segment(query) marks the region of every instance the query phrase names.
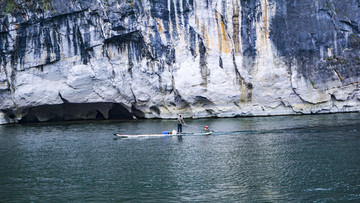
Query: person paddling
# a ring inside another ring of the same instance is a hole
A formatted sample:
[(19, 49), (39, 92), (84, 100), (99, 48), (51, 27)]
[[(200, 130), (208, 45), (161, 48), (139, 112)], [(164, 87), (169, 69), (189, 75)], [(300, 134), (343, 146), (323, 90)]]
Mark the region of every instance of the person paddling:
[(181, 133), (182, 133), (182, 124), (186, 125), (185, 121), (184, 120), (180, 114), (177, 120), (178, 124), (178, 131), (176, 132)]

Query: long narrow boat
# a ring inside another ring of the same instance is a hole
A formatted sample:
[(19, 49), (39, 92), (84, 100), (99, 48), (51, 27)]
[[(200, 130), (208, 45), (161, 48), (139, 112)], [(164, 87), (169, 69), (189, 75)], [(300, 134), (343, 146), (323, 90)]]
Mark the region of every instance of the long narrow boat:
[(190, 133), (172, 134), (148, 134), (130, 135), (121, 134), (117, 133), (113, 135), (119, 138), (148, 138), (165, 137), (182, 136), (188, 136), (192, 135), (196, 136), (201, 135), (210, 135), (213, 133), (211, 132), (201, 132), (197, 133)]

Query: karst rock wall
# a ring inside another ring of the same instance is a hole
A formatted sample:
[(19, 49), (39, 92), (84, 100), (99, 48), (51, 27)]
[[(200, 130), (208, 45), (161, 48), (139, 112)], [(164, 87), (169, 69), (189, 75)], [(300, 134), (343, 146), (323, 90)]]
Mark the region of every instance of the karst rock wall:
[(184, 0), (18, 0), (3, 0), (0, 4), (0, 108), (0, 123), (29, 122), (60, 120), (138, 118), (174, 118), (178, 113), (187, 117), (226, 117), (243, 116), (351, 112), (360, 110), (360, 0)]

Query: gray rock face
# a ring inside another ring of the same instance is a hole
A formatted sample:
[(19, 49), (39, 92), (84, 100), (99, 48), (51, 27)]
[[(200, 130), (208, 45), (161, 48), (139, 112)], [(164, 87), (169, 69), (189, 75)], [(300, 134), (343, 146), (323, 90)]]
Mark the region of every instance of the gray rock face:
[(347, 112), (360, 111), (360, 1), (307, 0), (297, 1), (271, 0), (250, 0), (246, 1), (224, 0), (146, 0), (142, 1), (130, 0), (125, 1), (109, 0), (44, 0), (38, 1), (11, 0), (0, 2), (0, 58), (0, 123), (49, 121), (56, 120), (146, 118), (174, 118), (179, 112), (186, 117), (219, 117)]

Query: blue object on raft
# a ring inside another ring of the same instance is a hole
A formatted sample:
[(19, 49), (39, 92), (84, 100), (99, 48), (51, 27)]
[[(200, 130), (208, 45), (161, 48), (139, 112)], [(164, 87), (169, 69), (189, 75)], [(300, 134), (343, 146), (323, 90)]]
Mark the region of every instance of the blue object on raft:
[(169, 134), (169, 131), (163, 131), (162, 134)]

